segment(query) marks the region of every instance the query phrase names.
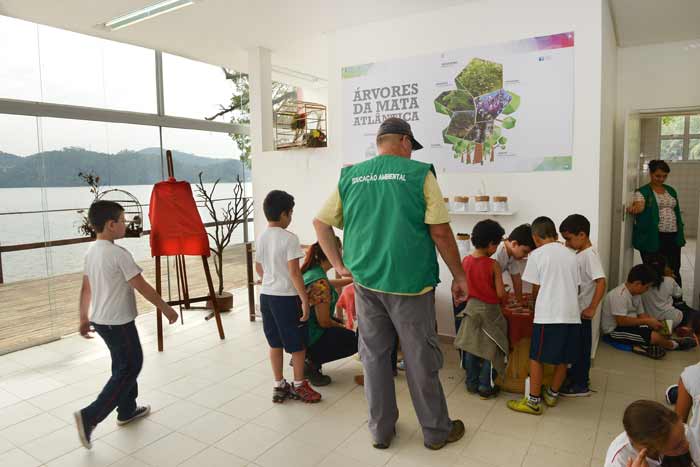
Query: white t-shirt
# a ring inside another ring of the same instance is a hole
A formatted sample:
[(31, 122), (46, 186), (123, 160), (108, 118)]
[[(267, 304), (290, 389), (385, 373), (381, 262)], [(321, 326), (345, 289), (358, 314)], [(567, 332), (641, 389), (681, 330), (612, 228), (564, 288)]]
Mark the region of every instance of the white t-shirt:
[(662, 282), (658, 288), (652, 285), (647, 292), (641, 295), (644, 310), (656, 319), (663, 320), (670, 319), (674, 321), (674, 327), (679, 325), (682, 320), (683, 316), (682, 312), (673, 306), (673, 297), (682, 297), (682, 290), (675, 280), (669, 277), (664, 277)]
[[(604, 467), (626, 467), (629, 459), (635, 460), (639, 453), (632, 445), (626, 433), (624, 431), (612, 441), (607, 452)], [(690, 426), (685, 425), (685, 433), (690, 445), (690, 452), (692, 460), (697, 464), (694, 447), (697, 451), (697, 447), (691, 438), (691, 431)], [(662, 454), (659, 461), (647, 457), (646, 460), (648, 467), (661, 467), (664, 457)]]
[(505, 242), (501, 242), (498, 246), (496, 252), (490, 257), (498, 263), (502, 271), (507, 272), (512, 275), (521, 275), (525, 269), (526, 259), (519, 260), (513, 257), (509, 256), (506, 247)]
[(578, 300), (578, 290), (580, 283), (580, 278), (576, 255), (572, 250), (557, 242), (552, 242), (537, 248), (530, 254), (521, 280), (540, 286), (536, 301), (534, 323), (539, 324), (581, 324)]
[(690, 446), (691, 457), (695, 460), (700, 460), (700, 363), (693, 365), (685, 368), (681, 374), (681, 379), (685, 388), (692, 399), (692, 407), (691, 414), (688, 420), (686, 432)]
[(608, 334), (614, 330), (617, 326), (615, 316), (623, 316), (636, 317), (641, 314), (645, 313), (640, 295), (632, 296), (624, 283), (623, 283), (608, 293), (604, 299), (601, 326), (604, 334)]
[(268, 227), (260, 236), (256, 243), (256, 261), (262, 265), (264, 274), (260, 294), (280, 296), (294, 296), (299, 295), (290, 277), (288, 266), (288, 261), (303, 258), (304, 254), (297, 235), (279, 227)]
[(91, 291), (91, 310), (90, 320), (94, 323), (104, 325), (122, 325), (133, 321), (137, 315), (137, 310), (134, 289), (127, 281), (142, 273), (142, 269), (136, 264), (131, 254), (124, 248), (106, 240), (96, 240), (89, 248), (86, 254), (84, 264), (84, 275), (88, 277)]
[(590, 247), (577, 253), (576, 257), (578, 265), (581, 283), (578, 296), (578, 301), (580, 310), (584, 310), (590, 306), (595, 292), (597, 279), (605, 278), (605, 274), (598, 254), (594, 247)]

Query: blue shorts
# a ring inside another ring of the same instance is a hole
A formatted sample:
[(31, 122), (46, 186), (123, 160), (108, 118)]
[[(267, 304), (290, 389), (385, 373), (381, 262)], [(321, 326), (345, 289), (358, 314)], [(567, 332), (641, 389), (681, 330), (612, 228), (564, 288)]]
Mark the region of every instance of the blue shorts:
[(530, 350), (530, 359), (538, 362), (555, 365), (564, 364), (572, 364), (576, 362), (580, 351), (581, 341), (581, 324), (534, 324)]
[(298, 296), (278, 296), (261, 294), (260, 299), (260, 305), (263, 322), (263, 329), (269, 345), (272, 348), (284, 348), (285, 352), (292, 353), (297, 352), (305, 349), (306, 345), (307, 328), (306, 324), (299, 321), (302, 315), (301, 303)]

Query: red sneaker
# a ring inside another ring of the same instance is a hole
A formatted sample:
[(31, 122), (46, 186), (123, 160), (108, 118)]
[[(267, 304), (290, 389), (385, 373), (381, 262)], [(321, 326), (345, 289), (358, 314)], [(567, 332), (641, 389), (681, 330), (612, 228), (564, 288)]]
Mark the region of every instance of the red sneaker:
[(290, 392), (290, 397), (295, 399), (300, 400), (306, 403), (315, 403), (320, 402), (321, 398), (321, 394), (315, 391), (309, 384), (307, 380), (304, 380), (301, 386), (297, 387), (293, 384), (291, 386)]

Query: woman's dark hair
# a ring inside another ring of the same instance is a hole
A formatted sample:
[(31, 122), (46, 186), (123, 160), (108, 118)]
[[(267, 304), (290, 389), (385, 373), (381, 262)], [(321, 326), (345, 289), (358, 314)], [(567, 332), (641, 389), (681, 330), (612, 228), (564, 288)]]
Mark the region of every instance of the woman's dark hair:
[(508, 238), (508, 240), (517, 242), (520, 245), (526, 246), (533, 250), (537, 247), (536, 246), (532, 237), (532, 230), (530, 224), (525, 223), (518, 226), (512, 231)]
[[(321, 265), (321, 263), (328, 260), (327, 256), (320, 246), (319, 242), (316, 242), (307, 249), (305, 257), (302, 265), (300, 269), (302, 274), (314, 267)], [(339, 246), (341, 246), (341, 240), (336, 236), (335, 238)]]
[(474, 227), (471, 236), (471, 243), (477, 248), (487, 248), (489, 245), (494, 244), (498, 245), (502, 241), (505, 234), (505, 231), (498, 222), (488, 219), (486, 219), (477, 223)]
[(647, 265), (656, 272), (656, 276), (653, 282), (653, 287), (659, 288), (663, 282), (665, 274), (665, 270), (667, 265), (666, 259), (664, 255), (657, 253), (655, 253), (648, 256), (645, 263)]
[(282, 213), (291, 211), (295, 207), (294, 197), (286, 192), (279, 190), (273, 190), (268, 193), (263, 202), (263, 209), (266, 219), (271, 222), (279, 221)]
[(650, 456), (655, 457), (662, 452), (664, 447), (668, 440), (672, 429), (679, 422), (679, 416), (673, 411), (657, 402), (648, 400), (638, 400), (629, 405), (626, 409), (623, 416), (623, 425), (626, 433), (631, 441), (648, 449)]
[(98, 233), (103, 232), (105, 226), (108, 221), (118, 222), (121, 215), (124, 210), (122, 206), (116, 202), (105, 200), (100, 200), (92, 203), (88, 211), (88, 220), (92, 228)]
[(648, 167), (649, 171), (650, 174), (656, 172), (657, 170), (661, 170), (667, 174), (671, 171), (670, 167), (667, 162), (666, 162), (662, 160), (653, 160), (648, 163)]

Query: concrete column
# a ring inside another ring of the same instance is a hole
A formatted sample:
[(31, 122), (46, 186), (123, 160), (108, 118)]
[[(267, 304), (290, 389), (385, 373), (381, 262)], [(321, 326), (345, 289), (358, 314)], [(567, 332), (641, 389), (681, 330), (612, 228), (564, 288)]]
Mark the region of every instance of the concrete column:
[(271, 69), (271, 54), (270, 50), (260, 47), (249, 49), (249, 78), (250, 100), (250, 127), (251, 149), (252, 154), (274, 150), (273, 132), (272, 90)]

